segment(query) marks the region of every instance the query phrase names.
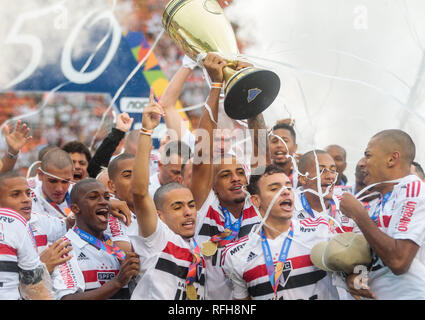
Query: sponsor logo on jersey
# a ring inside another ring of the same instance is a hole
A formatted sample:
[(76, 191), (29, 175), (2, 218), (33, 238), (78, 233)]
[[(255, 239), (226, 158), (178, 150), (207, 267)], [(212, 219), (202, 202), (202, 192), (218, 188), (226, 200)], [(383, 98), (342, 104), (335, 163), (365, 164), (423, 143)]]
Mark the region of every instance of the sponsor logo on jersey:
[(305, 219), (305, 217), (303, 213), (301, 213), (296, 217), (299, 219)]
[(251, 251), (248, 256), (247, 261), (248, 262), (249, 262), (255, 258), (256, 257), (258, 256), (253, 252)]
[(341, 223), (349, 223), (349, 218), (347, 216), (343, 215), (341, 215)]
[(5, 237), (4, 239), (4, 232), (3, 234), (4, 230), (3, 225), (4, 224), (0, 223), (0, 241), (4, 241)]
[(235, 246), (234, 248), (230, 249), (230, 254), (232, 255), (239, 251), (241, 249), (246, 245), (246, 242), (243, 243)]
[(411, 220), (411, 218), (415, 210), (416, 206), (417, 203), (412, 201), (408, 201), (405, 206), (403, 212), (402, 216), (399, 223), (398, 230), (404, 232), (408, 230), (408, 226)]
[(89, 258), (85, 255), (84, 254), (82, 251), (77, 258), (78, 261), (83, 260), (89, 260)]
[(300, 226), (300, 231), (305, 232), (312, 232), (316, 231), (316, 228), (314, 227), (309, 226), (305, 227), (304, 226)]
[(15, 219), (11, 217), (1, 216), (0, 217), (0, 221), (7, 222), (7, 223), (11, 223), (15, 221)]
[(67, 288), (73, 288), (75, 285), (76, 284), (75, 275), (72, 269), (70, 268), (68, 263), (65, 263), (60, 266), (60, 273), (66, 287)]

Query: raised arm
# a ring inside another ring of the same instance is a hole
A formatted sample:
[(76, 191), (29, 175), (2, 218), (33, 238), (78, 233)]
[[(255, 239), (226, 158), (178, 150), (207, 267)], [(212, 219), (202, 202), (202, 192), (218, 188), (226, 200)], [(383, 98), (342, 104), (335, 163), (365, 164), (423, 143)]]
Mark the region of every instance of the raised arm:
[(18, 120), (16, 125), (14, 129), (10, 130), (9, 124), (4, 126), (3, 130), (8, 148), (7, 153), (0, 161), (0, 173), (6, 172), (12, 170), (16, 162), (19, 153), (22, 148), (32, 137), (28, 136), (30, 129), (26, 124), (22, 124), (21, 120)]
[[(185, 82), (192, 72), (193, 68), (197, 65), (195, 63), (191, 64), (183, 62), (183, 64), (173, 76), (161, 97), (159, 103), (162, 107), (166, 115), (164, 119), (166, 125), (172, 139), (175, 138), (180, 141), (186, 130), (183, 120), (178, 110), (176, 110), (175, 106), (184, 86)], [(184, 61), (188, 59), (190, 58), (185, 57)], [(173, 132), (177, 135), (178, 136), (173, 136)]]
[(159, 124), (161, 117), (164, 113), (163, 109), (158, 103), (154, 102), (152, 89), (151, 92), (149, 106), (144, 108), (142, 122), (142, 129), (139, 137), (132, 178), (131, 187), (133, 195), (135, 212), (139, 228), (139, 234), (143, 237), (148, 237), (155, 232), (158, 218), (157, 211), (153, 200), (149, 194), (149, 176), (150, 154), (152, 145), (151, 134), (154, 128)]
[[(221, 89), (212, 87), (207, 100), (207, 104), (211, 110), (211, 115), (205, 107), (200, 119), (199, 128), (195, 132), (196, 141), (195, 152), (195, 156), (193, 164), (191, 188), (196, 204), (198, 210), (201, 208), (209, 193), (213, 185), (213, 137), (214, 131), (217, 127), (216, 122), (218, 118), (218, 106)], [(204, 66), (208, 72), (210, 78), (213, 83), (223, 83), (223, 69), (227, 64), (225, 60), (216, 54), (209, 53), (204, 61)]]
[(132, 125), (134, 119), (130, 117), (127, 113), (121, 113), (117, 118), (116, 127), (112, 129), (108, 136), (104, 139), (102, 143), (98, 148), (92, 159), (90, 161), (88, 165), (87, 171), (90, 177), (94, 178), (98, 175), (101, 170), (101, 167), (107, 167), (112, 156), (118, 146), (120, 142), (124, 137), (125, 133), (129, 131)]

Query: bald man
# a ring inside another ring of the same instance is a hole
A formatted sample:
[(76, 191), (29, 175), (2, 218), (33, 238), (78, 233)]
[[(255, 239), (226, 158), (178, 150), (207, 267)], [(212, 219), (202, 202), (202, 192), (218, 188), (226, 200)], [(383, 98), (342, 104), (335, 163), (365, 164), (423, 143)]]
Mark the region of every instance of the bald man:
[(402, 130), (383, 130), (371, 138), (364, 153), (364, 182), (368, 185), (375, 185), (371, 190), (379, 192), (381, 196), (379, 202), (368, 211), (363, 206), (352, 194), (344, 193), (341, 202), (341, 209), (344, 214), (352, 218), (360, 229), (373, 250), (373, 264), (369, 271), (369, 284), (370, 290), (356, 288), (354, 284), (355, 274), (351, 275), (346, 279), (350, 293), (357, 298), (361, 296), (380, 299), (425, 299), (425, 253), (424, 249), (425, 237), (425, 187), (420, 179), (415, 175), (410, 175), (410, 166), (415, 157), (415, 145), (410, 136)]

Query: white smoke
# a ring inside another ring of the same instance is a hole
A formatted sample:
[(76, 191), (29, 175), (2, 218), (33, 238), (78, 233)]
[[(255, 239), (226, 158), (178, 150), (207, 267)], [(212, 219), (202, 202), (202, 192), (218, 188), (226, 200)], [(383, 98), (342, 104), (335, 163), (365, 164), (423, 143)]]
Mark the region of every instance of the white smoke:
[(255, 64), (276, 71), (281, 78), (282, 86), (278, 99), (264, 113), (266, 122), (270, 127), (277, 119), (291, 117), (296, 119), (297, 141), (301, 152), (324, 147), (330, 144), (339, 144), (347, 150), (348, 158), (347, 177), (353, 183), (354, 167), (361, 157), (370, 137), (382, 129), (401, 128), (411, 135), (417, 146), (417, 161), (425, 166), (425, 155), (423, 151), (425, 146), (425, 110), (424, 106), (425, 72), (424, 52), (425, 42), (425, 2), (418, 0), (378, 0), (369, 2), (332, 0), (268, 0), (264, 1), (244, 0), (235, 0), (226, 10), (227, 17), (238, 25), (237, 36), (249, 43), (242, 53), (248, 55)]

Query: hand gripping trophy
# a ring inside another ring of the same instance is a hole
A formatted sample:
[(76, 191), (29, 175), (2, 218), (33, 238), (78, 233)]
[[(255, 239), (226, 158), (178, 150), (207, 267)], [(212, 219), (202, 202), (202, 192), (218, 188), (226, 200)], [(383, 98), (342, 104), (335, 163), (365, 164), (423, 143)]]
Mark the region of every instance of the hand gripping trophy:
[(252, 118), (264, 111), (275, 99), (280, 89), (280, 80), (276, 73), (268, 70), (250, 67), (235, 71), (236, 58), (239, 54), (235, 36), (231, 25), (225, 16), (223, 10), (216, 0), (171, 0), (167, 5), (163, 13), (162, 22), (165, 30), (186, 55), (198, 62), (204, 59), (208, 52), (215, 52), (220, 54), (228, 61), (228, 65), (224, 68), (225, 92), (224, 108), (227, 115), (236, 120)]

